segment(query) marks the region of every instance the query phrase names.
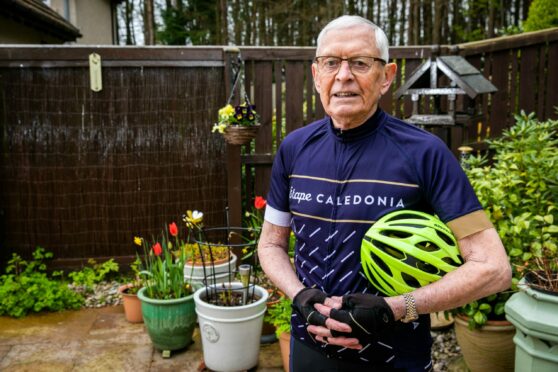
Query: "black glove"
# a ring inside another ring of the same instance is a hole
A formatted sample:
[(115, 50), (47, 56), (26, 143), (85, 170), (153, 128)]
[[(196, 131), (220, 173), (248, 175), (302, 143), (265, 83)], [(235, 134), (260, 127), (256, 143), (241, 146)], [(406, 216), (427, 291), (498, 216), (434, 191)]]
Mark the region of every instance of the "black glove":
[(292, 307), (308, 324), (324, 326), (327, 318), (316, 310), (313, 305), (317, 303), (323, 304), (328, 295), (316, 288), (304, 288), (295, 295), (292, 302)]
[(347, 324), (351, 326), (352, 332), (346, 333), (332, 330), (332, 336), (356, 337), (362, 343), (366, 340), (377, 337), (378, 333), (382, 332), (395, 323), (393, 312), (383, 297), (370, 294), (357, 293), (343, 296), (342, 309), (332, 309), (330, 315), (331, 318)]

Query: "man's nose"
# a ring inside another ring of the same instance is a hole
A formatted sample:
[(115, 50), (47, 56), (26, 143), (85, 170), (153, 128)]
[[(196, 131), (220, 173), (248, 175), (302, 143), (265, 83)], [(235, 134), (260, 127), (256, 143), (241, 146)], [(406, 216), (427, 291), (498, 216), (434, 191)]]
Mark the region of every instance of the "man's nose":
[(336, 76), (339, 79), (343, 79), (352, 78), (353, 76), (350, 66), (348, 61), (344, 60), (345, 61), (342, 61)]

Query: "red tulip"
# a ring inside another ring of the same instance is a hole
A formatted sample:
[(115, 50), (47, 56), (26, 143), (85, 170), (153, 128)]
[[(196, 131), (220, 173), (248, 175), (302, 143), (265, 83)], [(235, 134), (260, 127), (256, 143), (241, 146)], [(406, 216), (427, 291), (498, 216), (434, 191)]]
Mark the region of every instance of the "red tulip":
[(178, 234), (178, 228), (175, 222), (171, 222), (173, 223), (169, 224), (169, 232), (172, 236), (176, 237)]
[(254, 204), (255, 208), (259, 210), (260, 209), (264, 208), (266, 205), (266, 201), (263, 197), (259, 196), (256, 196), (255, 199)]
[(152, 248), (154, 253), (156, 257), (157, 256), (161, 255), (162, 251), (162, 249), (161, 244), (157, 242)]

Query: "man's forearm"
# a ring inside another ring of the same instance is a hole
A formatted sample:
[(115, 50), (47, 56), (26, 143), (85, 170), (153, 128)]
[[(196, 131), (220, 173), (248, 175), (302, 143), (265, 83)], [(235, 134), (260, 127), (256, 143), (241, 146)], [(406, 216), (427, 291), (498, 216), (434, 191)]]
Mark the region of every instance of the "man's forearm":
[(258, 256), (263, 270), (273, 283), (291, 299), (305, 286), (298, 280), (287, 253), (288, 241), (290, 229), (273, 225), (265, 221), (262, 231), (258, 247)]
[[(509, 288), (511, 281), (511, 272), (507, 257), (495, 230), (491, 229), (479, 233), (461, 243), (460, 247), (467, 262), (454, 271), (447, 274), (437, 282), (415, 290), (412, 294), (415, 300), (418, 313), (423, 314), (452, 309), (489, 295)], [(402, 295), (386, 299), (393, 311), (396, 319), (403, 317), (405, 313), (405, 303)]]

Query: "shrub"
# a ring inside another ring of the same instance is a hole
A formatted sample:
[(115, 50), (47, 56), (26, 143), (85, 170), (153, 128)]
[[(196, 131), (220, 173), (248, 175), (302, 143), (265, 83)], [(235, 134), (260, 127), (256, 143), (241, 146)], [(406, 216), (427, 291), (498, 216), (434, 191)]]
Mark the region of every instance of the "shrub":
[(292, 315), (291, 301), (287, 296), (282, 296), (280, 301), (269, 308), (265, 316), (265, 320), (271, 324), (276, 327), (276, 334), (278, 338), (282, 333), (290, 333), (291, 313)]
[(85, 266), (82, 270), (69, 273), (68, 276), (72, 280), (74, 285), (82, 285), (90, 289), (95, 285), (107, 279), (112, 274), (118, 273), (119, 269), (119, 265), (112, 258), (99, 265), (94, 259), (89, 259), (87, 263), (91, 266)]
[[(533, 114), (527, 115), (523, 112), (516, 116), (516, 124), (504, 132), (500, 138), (488, 142), (490, 151), (494, 153), (491, 165), (486, 157), (474, 156), (465, 161), (465, 170), (480, 201), (499, 234), (512, 265), (513, 275), (512, 287), (515, 291), (517, 283), (521, 278), (523, 270), (531, 261), (549, 255), (557, 257), (556, 233), (558, 232), (556, 203), (558, 199), (558, 154), (556, 150), (558, 142), (558, 121), (549, 120), (544, 122), (537, 121)], [(482, 326), (489, 319), (504, 319), (504, 304), (510, 293), (500, 293), (464, 306), (456, 311), (470, 316), (470, 328)]]
[(13, 254), (6, 268), (6, 274), (0, 276), (0, 315), (6, 315), (14, 317), (21, 317), (26, 315), (30, 312), (51, 311), (58, 311), (66, 309), (77, 309), (81, 307), (84, 301), (83, 297), (69, 289), (63, 281), (54, 278), (61, 277), (61, 272), (54, 272), (50, 278), (47, 274), (44, 260), (52, 258), (53, 254), (38, 246), (33, 255), (34, 260), (29, 262), (24, 260), (17, 254)]

